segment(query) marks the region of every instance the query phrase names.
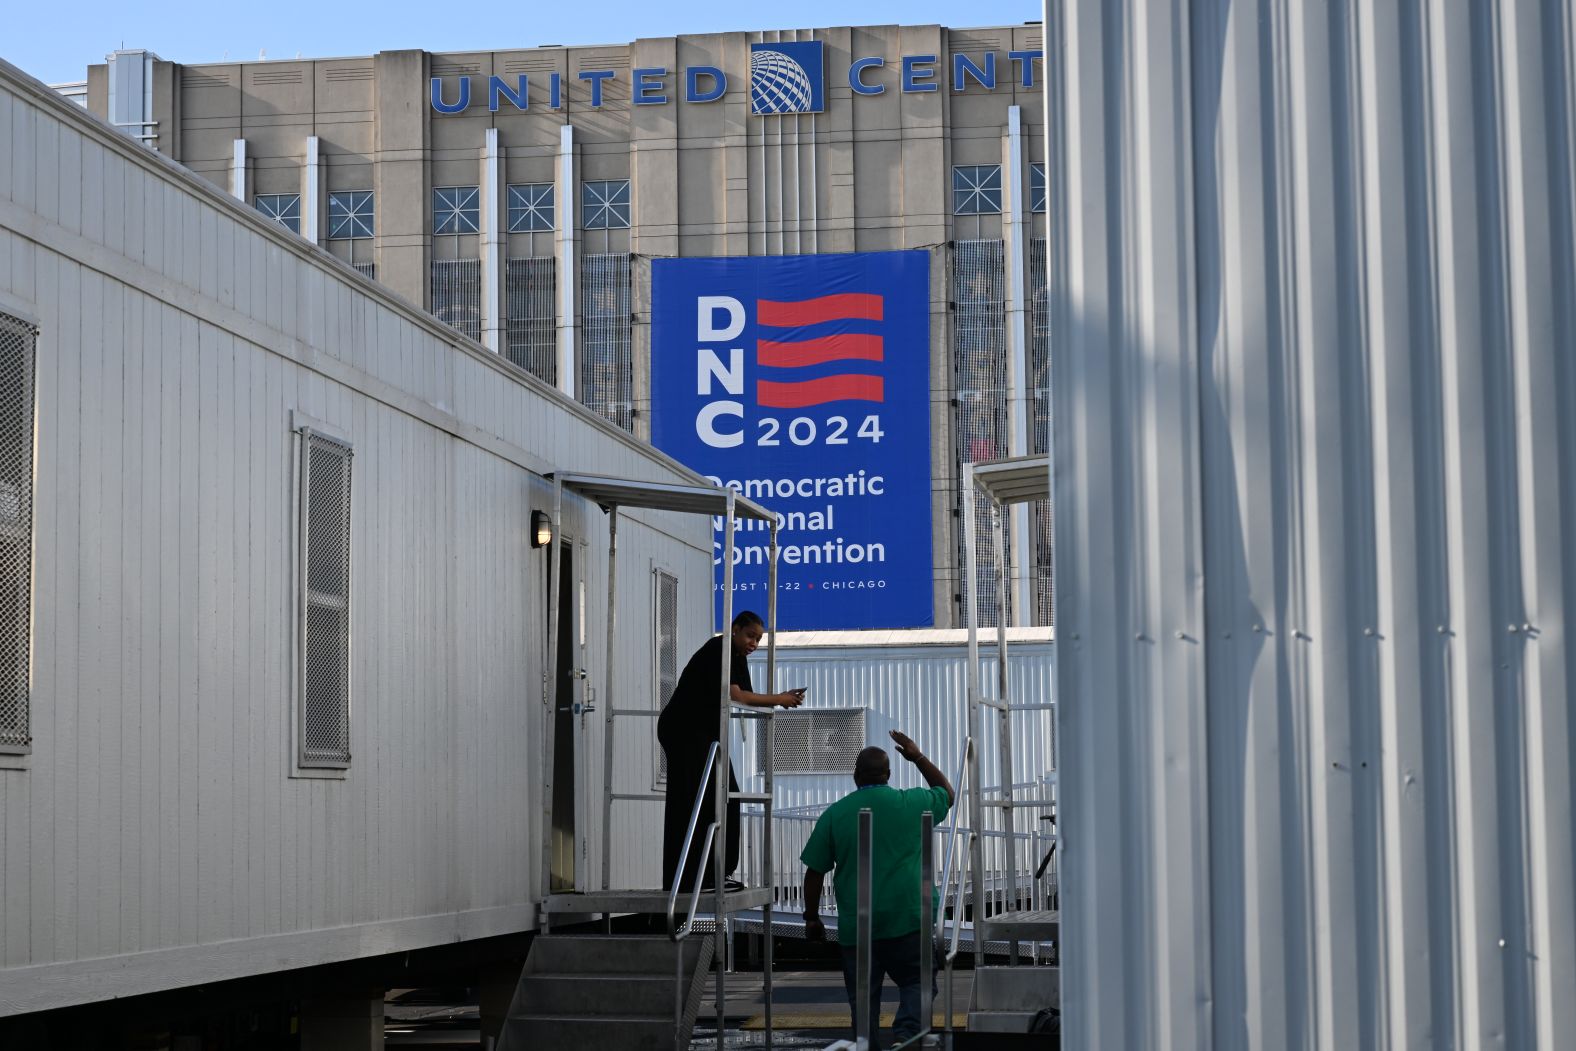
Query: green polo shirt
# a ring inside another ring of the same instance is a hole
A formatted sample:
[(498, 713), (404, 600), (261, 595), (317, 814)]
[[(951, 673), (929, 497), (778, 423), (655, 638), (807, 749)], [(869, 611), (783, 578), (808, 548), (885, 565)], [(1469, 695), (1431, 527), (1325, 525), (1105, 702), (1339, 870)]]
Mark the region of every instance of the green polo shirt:
[[(877, 940), (915, 934), (921, 927), (919, 901), (921, 817), (928, 809), (937, 825), (946, 817), (951, 804), (945, 787), (898, 790), (886, 785), (865, 786), (832, 804), (821, 814), (800, 856), (806, 867), (822, 873), (834, 872), (834, 887), (839, 919), (839, 943), (855, 945), (858, 892), (858, 842), (860, 810), (872, 810), (872, 938)], [(937, 904), (933, 891), (932, 918)]]

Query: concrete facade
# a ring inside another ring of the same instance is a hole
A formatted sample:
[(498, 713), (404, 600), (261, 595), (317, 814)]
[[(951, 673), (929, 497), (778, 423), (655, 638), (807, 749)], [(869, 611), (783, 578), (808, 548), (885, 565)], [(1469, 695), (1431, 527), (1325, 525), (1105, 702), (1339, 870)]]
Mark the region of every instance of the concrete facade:
[[(961, 625), (957, 515), (958, 452), (1003, 456), (1036, 443), (1020, 429), (1015, 442), (959, 440), (959, 387), (978, 387), (979, 377), (959, 379), (952, 268), (957, 241), (1007, 241), (1006, 270), (1028, 270), (1032, 241), (1045, 238), (1044, 212), (1011, 214), (955, 215), (951, 182), (953, 165), (1002, 165), (1005, 186), (1028, 186), (1030, 158), (1043, 156), (1041, 29), (1035, 25), (955, 30), (937, 26), (888, 26), (682, 36), (597, 47), (553, 47), (442, 54), (398, 50), (354, 58), (180, 66), (150, 58), (155, 147), (215, 184), (255, 202), (258, 194), (302, 194), (303, 234), (346, 261), (373, 266), (376, 280), (414, 304), (434, 309), (434, 261), (479, 260), (481, 293), (464, 319), (488, 348), (503, 351), (511, 318), (503, 259), (555, 259), (558, 374), (548, 380), (596, 407), (573, 367), (585, 344), (583, 260), (592, 254), (628, 257), (631, 273), (627, 404), (616, 417), (639, 437), (650, 437), (650, 258), (931, 250), (931, 458), (935, 625)], [(825, 45), (825, 104), (820, 113), (760, 117), (749, 112), (750, 43), (813, 39)], [(485, 234), (489, 210), (507, 219), (507, 186), (552, 183), (557, 221), (551, 231)], [(327, 195), (366, 189), (375, 195), (375, 232), (369, 242), (326, 238)], [(581, 183), (628, 179), (632, 212), (628, 229), (584, 229)], [(433, 188), (478, 186), (483, 230), (458, 236), (434, 233)], [(1031, 399), (1043, 383), (998, 367), (986, 379), (991, 403)], [(686, 69), (702, 66), (724, 71), (727, 91), (714, 102), (686, 102)], [(1035, 547), (1020, 522), (1014, 560), (1017, 577), (1048, 576), (1048, 542)], [(107, 66), (88, 70), (88, 108), (108, 114)], [(636, 104), (635, 71), (665, 70), (647, 80), (668, 102)], [(1015, 622), (1046, 623), (1049, 602), (1018, 601)], [(490, 86), (516, 88), (523, 75), (529, 84), (524, 111), (503, 94), (490, 109)], [(859, 73), (860, 84), (885, 89), (879, 95), (855, 92), (849, 65), (867, 55), (884, 61)], [(955, 80), (956, 55), (995, 73), (993, 88), (976, 76)], [(465, 79), (471, 102), (461, 113), (439, 113), (431, 100), (434, 83), (446, 106), (458, 101)], [(1014, 304), (1003, 299), (1004, 339), (1027, 341), (1028, 328), (1012, 335)], [(905, 57), (934, 56), (914, 69), (916, 90), (905, 90)], [(306, 161), (314, 148), (320, 157), (315, 180)], [(488, 162), (489, 137), (496, 137), (496, 167)], [(1008, 129), (1022, 127), (1016, 150)]]

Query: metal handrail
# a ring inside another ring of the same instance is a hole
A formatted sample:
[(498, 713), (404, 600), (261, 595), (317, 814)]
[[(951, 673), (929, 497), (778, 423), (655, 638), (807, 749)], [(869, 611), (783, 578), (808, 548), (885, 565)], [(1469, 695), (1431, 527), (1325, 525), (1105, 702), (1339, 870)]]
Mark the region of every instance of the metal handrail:
[[(963, 756), (959, 764), (958, 794), (957, 807), (953, 812), (960, 816), (954, 820), (946, 859), (947, 873), (942, 877), (943, 903), (937, 920), (939, 938), (945, 943), (945, 923), (952, 860), (960, 837), (965, 827), (962, 817), (962, 800), (968, 789), (968, 775), (973, 747), (973, 737), (968, 737), (965, 742)], [(951, 1047), (954, 1036), (954, 965), (961, 943), (964, 880), (961, 863), (957, 871), (956, 897), (953, 902), (953, 932), (951, 945), (945, 956), (944, 964), (946, 988), (945, 995), (947, 1046)], [(969, 827), (968, 832), (970, 848), (977, 831)]]
[[(677, 933), (674, 924), (676, 903), (694, 834), (698, 823), (700, 811), (719, 752), (721, 742), (713, 742), (708, 752), (701, 782), (692, 809), (683, 845), (672, 880), (673, 884), (669, 894), (666, 912), (668, 933), (671, 940), (677, 941), (688, 934), (687, 928), (682, 935)], [(698, 877), (704, 873), (706, 857), (701, 862), (697, 867), (696, 887), (693, 892), (690, 915), (692, 921), (694, 913), (694, 905), (698, 898)], [(716, 825), (715, 820), (709, 830), (705, 851), (708, 856)]]
[[(948, 840), (948, 847), (943, 866), (942, 885), (944, 895), (949, 884), (959, 836), (964, 826), (960, 819), (963, 815), (962, 798), (967, 784), (968, 760), (972, 751), (973, 741), (971, 736), (965, 739), (962, 755), (959, 760), (957, 777), (953, 782), (958, 797), (952, 801), (951, 815), (953, 820)], [(938, 938), (945, 938), (945, 913), (944, 908), (937, 918), (936, 925)]]

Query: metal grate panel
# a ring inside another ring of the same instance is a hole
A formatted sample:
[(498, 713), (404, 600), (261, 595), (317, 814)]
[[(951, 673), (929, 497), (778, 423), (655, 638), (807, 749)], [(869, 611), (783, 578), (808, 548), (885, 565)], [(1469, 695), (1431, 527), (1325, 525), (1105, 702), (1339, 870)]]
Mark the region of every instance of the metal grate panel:
[[(844, 709), (805, 709), (781, 711), (774, 716), (772, 768), (776, 774), (802, 774), (807, 773), (852, 774), (857, 756), (866, 743), (866, 708), (848, 708)], [(765, 737), (763, 733), (757, 739), (758, 764), (763, 768), (767, 760)]]
[(300, 766), (345, 766), (350, 760), (349, 717), (349, 613), (351, 497), (351, 449), (346, 445), (310, 431), (303, 432), (304, 547), (302, 561), (302, 678), (300, 724)]
[[(956, 241), (953, 250), (953, 281), (955, 309), (953, 323), (954, 371), (954, 449), (958, 483), (956, 507), (962, 508), (962, 464), (1002, 459), (1009, 454), (1009, 435), (1003, 241), (997, 240)], [(989, 502), (976, 499), (977, 587), (981, 626), (996, 624), (996, 565), (992, 546)], [(960, 580), (966, 563), (960, 522), (956, 554)], [(1011, 617), (1011, 594), (1009, 589), (1007, 617)]]
[(480, 261), (476, 259), (455, 259), (451, 260), (434, 260), (431, 264), (431, 311), (438, 319), (473, 339), (480, 339)]
[(553, 257), (510, 258), (506, 264), (508, 334), (506, 352), (509, 360), (549, 383), (557, 385), (556, 261)]
[[(1050, 405), (1049, 306), (1046, 239), (1035, 238), (1030, 240), (1030, 260), (1028, 283), (1030, 290), (1030, 344), (1028, 350), (1029, 379), (1033, 396), (1030, 440), (1032, 453), (1049, 452)], [(1050, 500), (1042, 500), (1031, 505), (1030, 525), (1034, 546), (1035, 624), (1046, 625), (1054, 624), (1054, 587), (1052, 573), (1053, 516)], [(1043, 180), (1041, 190), (1043, 211)]]
[[(676, 576), (664, 570), (654, 570), (654, 629), (655, 681), (657, 685), (657, 709), (664, 709), (671, 699), (679, 678), (678, 627), (678, 581)], [(656, 778), (657, 783), (665, 783), (667, 770), (666, 754), (655, 739), (656, 721), (652, 719), (653, 751), (657, 761)]]
[(361, 274), (371, 280), (376, 280), (376, 266), (375, 262), (367, 262), (363, 263), (353, 263), (352, 266)]
[(34, 372), (37, 330), (19, 319), (0, 312), (0, 746), (21, 747), (30, 746), (30, 636), (33, 474)]
[(580, 388), (584, 405), (626, 430), (633, 430), (632, 372), (632, 335), (630, 257), (628, 253), (585, 255), (582, 260), (582, 353), (580, 357)]

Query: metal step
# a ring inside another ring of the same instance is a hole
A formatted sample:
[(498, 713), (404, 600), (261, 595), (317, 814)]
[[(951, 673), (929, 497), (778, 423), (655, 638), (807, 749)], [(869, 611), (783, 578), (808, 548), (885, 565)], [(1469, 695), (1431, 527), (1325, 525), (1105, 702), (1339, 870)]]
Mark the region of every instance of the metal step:
[(585, 1048), (600, 1051), (671, 1051), (675, 1043), (673, 1018), (669, 1017), (628, 1017), (592, 1018), (557, 1015), (530, 1015), (510, 1018), (505, 1022), (500, 1047), (546, 1051), (580, 1051)]
[(1045, 1007), (1059, 1007), (1059, 968), (1052, 966), (1020, 965), (975, 967), (973, 974), (973, 1008), (984, 1011), (1033, 1012)]
[(700, 953), (701, 938), (691, 938), (676, 944), (663, 935), (554, 934), (534, 938), (525, 969), (526, 974), (624, 974), (665, 976), (671, 981), (674, 974), (677, 953), (681, 947), (685, 955), (685, 970), (691, 970)]
[(1037, 1011), (1009, 1011), (971, 1010), (968, 1015), (967, 1029), (971, 1033), (1027, 1033)]
[(523, 974), (511, 1010), (521, 1015), (569, 1015), (585, 1017), (640, 1016), (671, 1016), (674, 1008), (674, 975), (671, 969), (666, 975), (585, 973)]
[(1015, 940), (1028, 941), (1054, 939), (1059, 938), (1059, 912), (1052, 910), (1017, 910), (986, 917), (982, 924), (984, 937), (988, 940)]

